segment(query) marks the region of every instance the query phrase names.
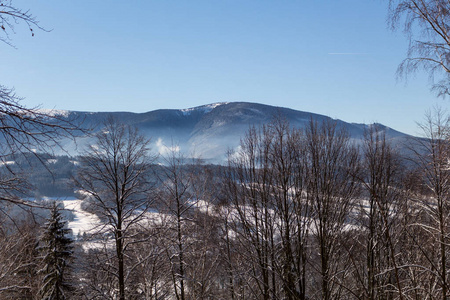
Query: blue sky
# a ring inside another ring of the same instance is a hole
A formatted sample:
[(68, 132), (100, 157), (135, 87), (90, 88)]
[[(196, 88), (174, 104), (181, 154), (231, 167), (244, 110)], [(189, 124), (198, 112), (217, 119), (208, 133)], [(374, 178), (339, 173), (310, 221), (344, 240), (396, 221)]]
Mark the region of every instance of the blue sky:
[(391, 32), (387, 27), (388, 1), (376, 0), (318, 0), (314, 1), (272, 0), (232, 0), (178, 1), (174, 0), (144, 1), (87, 0), (69, 1), (54, 0), (38, 1), (14, 0), (16, 6), (29, 9), (49, 32), (37, 31), (33, 38), (24, 26), (17, 24), (12, 40), (16, 48), (0, 45), (0, 83), (15, 88), (27, 106), (86, 111), (122, 111), (143, 112), (163, 108), (186, 108), (215, 102), (246, 101), (286, 107), (323, 114), (346, 121), (362, 123), (379, 122), (401, 131), (413, 134), (417, 132), (416, 122), (422, 120), (425, 111), (437, 104), (445, 108), (449, 106), (449, 100), (438, 99), (431, 92), (427, 73), (418, 73), (406, 82), (397, 80), (396, 71), (398, 64), (405, 58), (408, 42), (401, 32)]

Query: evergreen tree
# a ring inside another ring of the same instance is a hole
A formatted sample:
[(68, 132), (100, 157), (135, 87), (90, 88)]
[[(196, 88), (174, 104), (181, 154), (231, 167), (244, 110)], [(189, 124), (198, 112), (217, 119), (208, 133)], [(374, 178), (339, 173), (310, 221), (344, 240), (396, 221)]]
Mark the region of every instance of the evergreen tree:
[(66, 223), (63, 219), (59, 207), (54, 203), (51, 209), (50, 216), (45, 224), (44, 232), (41, 238), (42, 245), (40, 249), (42, 254), (43, 266), (41, 272), (43, 275), (43, 282), (40, 291), (40, 295), (41, 299), (50, 300), (60, 300), (68, 298), (68, 293), (73, 289), (68, 279), (70, 271), (69, 263), (73, 254), (71, 243), (73, 242), (71, 238), (67, 236), (70, 230), (65, 227)]

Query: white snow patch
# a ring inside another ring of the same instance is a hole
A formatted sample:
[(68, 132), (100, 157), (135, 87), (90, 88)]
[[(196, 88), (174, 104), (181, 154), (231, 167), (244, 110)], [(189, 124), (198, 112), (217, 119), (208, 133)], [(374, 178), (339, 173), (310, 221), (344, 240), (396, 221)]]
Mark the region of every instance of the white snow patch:
[(71, 112), (67, 110), (49, 109), (39, 109), (35, 110), (40, 114), (42, 114), (46, 115), (50, 117), (60, 116), (64, 117), (68, 117), (70, 113)]
[(230, 103), (228, 102), (218, 102), (216, 103), (210, 104), (196, 107), (184, 109), (179, 110), (184, 114), (182, 115), (189, 115), (194, 111), (201, 111), (205, 113), (209, 113), (211, 111), (215, 108), (222, 105)]
[(72, 231), (74, 236), (81, 235), (84, 233), (88, 234), (93, 232), (97, 228), (102, 225), (100, 219), (94, 214), (85, 211), (81, 209), (82, 200), (76, 199), (74, 200), (65, 200), (61, 201), (63, 204), (65, 209), (72, 211), (74, 215), (74, 220), (68, 222), (68, 226)]
[(200, 200), (196, 201), (195, 205), (198, 210), (203, 213), (209, 214), (212, 210), (213, 208), (213, 204), (212, 204), (207, 201), (203, 200)]

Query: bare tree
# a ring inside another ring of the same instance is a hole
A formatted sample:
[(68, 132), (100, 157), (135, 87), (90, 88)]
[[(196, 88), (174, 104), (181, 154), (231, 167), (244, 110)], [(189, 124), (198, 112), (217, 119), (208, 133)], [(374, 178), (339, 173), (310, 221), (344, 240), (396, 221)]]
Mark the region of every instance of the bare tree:
[(354, 233), (362, 236), (362, 247), (359, 254), (364, 261), (362, 266), (356, 266), (355, 270), (356, 274), (355, 278), (360, 280), (364, 290), (363, 294), (365, 299), (392, 299), (396, 294), (403, 298), (398, 259), (398, 248), (396, 244), (400, 242), (399, 235), (401, 231), (399, 227), (400, 210), (402, 197), (401, 188), (401, 165), (399, 156), (386, 139), (385, 132), (373, 125), (364, 132), (364, 142), (362, 146), (362, 171), (358, 176), (365, 192), (360, 203), (360, 218), (358, 224), (362, 228)]
[(113, 119), (108, 119), (103, 129), (97, 136), (96, 144), (91, 146), (82, 160), (82, 165), (78, 173), (76, 184), (82, 191), (88, 195), (87, 199), (92, 205), (96, 212), (105, 223), (105, 228), (101, 229), (98, 233), (110, 233), (115, 250), (114, 263), (110, 270), (117, 279), (119, 293), (117, 298), (125, 300), (127, 279), (132, 269), (128, 268), (126, 261), (126, 254), (130, 245), (137, 242), (134, 238), (134, 230), (143, 219), (148, 209), (150, 197), (149, 193), (151, 190), (148, 182), (149, 160), (148, 146), (149, 142), (146, 138), (138, 133), (137, 129), (126, 126), (117, 122)]
[[(3, 161), (6, 156), (19, 152), (23, 152), (50, 151), (56, 147), (62, 149), (60, 142), (62, 137), (71, 136), (79, 130), (79, 123), (75, 122), (77, 120), (68, 118), (50, 110), (42, 110), (37, 107), (29, 108), (20, 103), (23, 99), (16, 95), (14, 89), (9, 88), (0, 84), (0, 157)], [(11, 33), (15, 33), (15, 26), (21, 23), (25, 24), (33, 36), (35, 29), (45, 30), (39, 24), (36, 18), (31, 14), (29, 10), (19, 8), (15, 5), (13, 0), (0, 0), (0, 42), (4, 42), (10, 45), (11, 38), (10, 37)]]
[(5, 86), (0, 86), (0, 161), (2, 164), (2, 173), (0, 176), (0, 200), (17, 203), (31, 205), (21, 197), (25, 192), (30, 190), (30, 187), (23, 176), (18, 172), (11, 169), (8, 165), (8, 161), (13, 161), (19, 158), (19, 155), (25, 154), (22, 158), (30, 157), (27, 154), (33, 155), (36, 159), (42, 163), (42, 167), (45, 168), (45, 163), (38, 154), (40, 152), (54, 152), (58, 150), (64, 151), (63, 140), (68, 138), (73, 139), (78, 135), (84, 133), (88, 133), (88, 129), (81, 129), (82, 121), (75, 116), (66, 116), (36, 108), (28, 108), (20, 104), (19, 100), (12, 90), (8, 90)]
[(3, 299), (31, 299), (38, 294), (39, 284), (41, 277), (38, 273), (39, 267), (39, 252), (36, 250), (39, 242), (39, 224), (33, 221), (34, 216), (31, 214), (25, 214), (21, 217), (15, 216), (15, 219), (8, 219), (11, 214), (3, 215), (7, 218), (0, 218), (1, 227), (0, 228), (0, 297)]
[(351, 145), (347, 132), (331, 121), (320, 123), (312, 119), (306, 130), (307, 176), (307, 195), (312, 206), (312, 222), (314, 229), (312, 233), (316, 244), (318, 255), (312, 262), (319, 274), (320, 298), (325, 300), (342, 298), (343, 285), (339, 282), (347, 273), (346, 264), (342, 264), (342, 255), (341, 242), (345, 242), (345, 228), (349, 221), (349, 215), (359, 193), (359, 186), (356, 182), (355, 176), (359, 171), (359, 157), (357, 149)]
[(233, 224), (232, 215), (233, 209), (229, 202), (227, 197), (224, 195), (220, 197), (220, 201), (216, 207), (217, 214), (221, 216), (217, 222), (221, 232), (220, 250), (222, 254), (224, 277), (225, 287), (226, 291), (225, 296), (229, 299), (233, 300), (237, 299), (237, 292), (238, 288), (236, 285), (237, 278), (236, 273), (238, 273), (236, 264), (238, 264), (237, 253), (239, 252), (237, 244), (232, 235), (232, 222)]
[(221, 239), (223, 232), (220, 225), (223, 216), (217, 214), (216, 205), (222, 178), (218, 178), (219, 173), (217, 167), (203, 165), (199, 160), (193, 160), (190, 172), (192, 187), (192, 201), (196, 204), (192, 216), (192, 221), (188, 229), (188, 238), (190, 241), (190, 250), (187, 254), (186, 259), (187, 263), (188, 289), (189, 299), (207, 299), (222, 298), (230, 294), (226, 294), (227, 287), (222, 284), (226, 277), (223, 271), (226, 265), (222, 249), (223, 245)]
[(408, 57), (402, 62), (398, 69), (399, 75), (406, 75), (419, 69), (423, 69), (429, 73), (431, 80), (437, 74), (442, 74), (441, 78), (433, 87), (439, 95), (444, 95), (449, 94), (450, 66), (450, 3), (446, 0), (390, 0), (390, 24), (393, 29), (401, 26), (409, 39)]
[(269, 126), (272, 138), (270, 153), (270, 164), (273, 174), (271, 183), (273, 200), (273, 207), (276, 220), (275, 231), (279, 241), (276, 245), (275, 250), (277, 254), (274, 265), (281, 282), (281, 287), (286, 299), (307, 299), (306, 283), (307, 271), (308, 244), (311, 221), (310, 203), (304, 195), (306, 191), (306, 157), (305, 137), (302, 131), (290, 128), (290, 124), (283, 117), (277, 117)]
[(0, 41), (12, 46), (10, 34), (15, 34), (15, 26), (20, 23), (25, 23), (25, 24), (33, 37), (36, 29), (44, 30), (39, 24), (38, 20), (33, 16), (29, 10), (25, 10), (20, 8), (15, 5), (13, 0), (0, 0), (0, 28), (2, 35), (0, 35)]
[[(51, 152), (57, 149), (63, 149), (61, 142), (63, 137), (71, 137), (78, 132), (80, 132), (81, 121), (72, 116), (63, 116), (54, 111), (42, 110), (37, 107), (28, 108), (20, 102), (24, 99), (16, 95), (14, 89), (9, 88), (0, 84), (0, 161), (4, 162), (5, 160), (10, 159), (17, 153), (35, 153), (36, 151)], [(22, 23), (26, 25), (33, 36), (36, 29), (44, 30), (39, 24), (38, 20), (31, 14), (29, 10), (22, 9), (15, 5), (14, 0), (0, 0), (0, 41), (5, 43), (11, 46), (11, 34), (15, 34), (15, 26)], [(17, 191), (29, 188), (24, 185), (25, 181), (15, 173), (11, 172), (8, 177), (4, 175), (0, 181), (0, 186), (4, 193), (0, 194), (1, 200), (5, 200), (16, 203), (29, 204), (22, 200), (17, 195)]]
[(233, 224), (232, 229), (237, 235), (242, 263), (248, 270), (243, 279), (246, 283), (247, 292), (251, 298), (268, 300), (272, 298), (277, 299), (278, 295), (274, 259), (275, 219), (271, 194), (272, 173), (269, 160), (272, 140), (271, 133), (265, 126), (259, 130), (254, 127), (249, 129), (244, 139), (242, 139), (239, 152), (229, 157), (228, 173), (226, 177), (227, 192), (234, 211), (232, 215)]
[[(221, 211), (226, 212), (227, 218), (224, 222), (225, 237), (230, 274), (239, 273), (231, 267), (236, 258), (231, 257), (230, 246), (237, 247), (236, 242), (230, 240), (228, 233), (230, 229), (237, 233), (237, 242), (242, 249), (237, 256), (244, 260), (237, 264), (248, 264), (250, 270), (247, 281), (248, 289), (254, 297), (265, 299), (307, 299), (307, 265), (309, 232), (311, 223), (311, 208), (306, 197), (306, 148), (305, 137), (301, 131), (290, 127), (289, 123), (281, 116), (276, 116), (271, 123), (258, 129), (252, 127), (241, 142), (239, 153), (230, 154), (228, 172), (226, 177), (228, 197), (231, 204), (230, 208), (223, 207)], [(234, 293), (234, 278), (230, 275), (229, 280)]]
[(41, 167), (46, 168), (45, 164), (37, 152), (48, 152), (53, 153), (58, 150), (64, 151), (63, 141), (68, 138), (73, 139), (78, 135), (84, 133), (88, 133), (89, 130), (81, 128), (82, 120), (78, 119), (75, 115), (65, 115), (47, 110), (42, 110), (38, 108), (29, 108), (20, 103), (22, 99), (17, 96), (13, 89), (0, 85), (0, 160), (2, 167), (0, 178), (0, 200), (10, 202), (17, 204), (32, 205), (29, 201), (24, 201), (22, 196), (31, 190), (31, 186), (26, 182), (25, 177), (16, 170), (14, 171), (8, 165), (8, 161), (13, 161), (18, 158), (21, 154), (26, 154), (21, 158), (26, 158), (28, 154), (34, 155), (35, 158), (42, 163)]
[[(450, 160), (449, 117), (444, 111), (437, 109), (434, 114), (428, 113), (425, 122), (420, 125), (426, 138), (420, 139), (414, 139), (412, 150), (414, 154), (413, 161), (421, 172), (424, 193), (416, 200), (418, 215), (417, 219), (410, 225), (411, 231), (417, 233), (408, 235), (415, 243), (423, 258), (420, 262), (424, 263), (419, 268), (426, 271), (424, 276), (430, 276), (432, 284), (427, 288), (429, 297), (444, 299), (449, 298), (450, 288), (449, 272), (450, 264), (449, 256), (450, 228), (450, 197), (450, 171), (449, 164)], [(428, 278), (422, 282), (429, 282)]]
[(162, 185), (159, 199), (162, 210), (166, 217), (165, 224), (167, 230), (165, 234), (165, 249), (170, 265), (170, 273), (172, 277), (173, 291), (177, 300), (183, 300), (187, 299), (187, 255), (190, 245), (188, 241), (188, 231), (193, 220), (192, 215), (193, 209), (198, 199), (193, 196), (193, 184), (190, 167), (186, 162), (182, 154), (173, 149), (169, 149), (168, 154), (164, 157), (165, 161), (165, 165), (158, 177)]
[(164, 299), (172, 295), (172, 283), (168, 264), (165, 253), (165, 246), (164, 242), (166, 230), (162, 228), (158, 221), (154, 220), (149, 220), (144, 230), (139, 230), (142, 242), (134, 244), (130, 247), (127, 255), (132, 261), (132, 265), (135, 266), (133, 274), (130, 278), (135, 291), (135, 299), (146, 299), (151, 300)]

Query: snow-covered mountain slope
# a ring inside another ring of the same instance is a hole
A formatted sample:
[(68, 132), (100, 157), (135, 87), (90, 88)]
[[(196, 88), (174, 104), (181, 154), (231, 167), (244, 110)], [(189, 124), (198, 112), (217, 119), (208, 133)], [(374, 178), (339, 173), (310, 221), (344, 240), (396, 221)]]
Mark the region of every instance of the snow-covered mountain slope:
[[(164, 109), (141, 113), (119, 112), (64, 112), (63, 117), (83, 119), (83, 126), (95, 128), (95, 130), (99, 130), (103, 121), (111, 115), (122, 122), (138, 127), (147, 137), (151, 138), (155, 152), (163, 154), (170, 148), (175, 147), (189, 156), (196, 156), (211, 162), (224, 162), (227, 150), (236, 148), (250, 126), (254, 125), (258, 126), (269, 122), (279, 115), (285, 118), (295, 127), (303, 127), (312, 119), (320, 121), (330, 119), (326, 116), (317, 114), (255, 103), (239, 102), (224, 102), (184, 109)], [(363, 136), (364, 129), (371, 125), (350, 123), (335, 119), (338, 125), (347, 129), (353, 139), (360, 140)], [(67, 141), (66, 148), (72, 153), (76, 153), (83, 149), (83, 145), (92, 143), (92, 137), (82, 137), (77, 140), (77, 149), (74, 143)], [(407, 135), (386, 126), (379, 124), (386, 132), (387, 137), (397, 141), (404, 139)]]

